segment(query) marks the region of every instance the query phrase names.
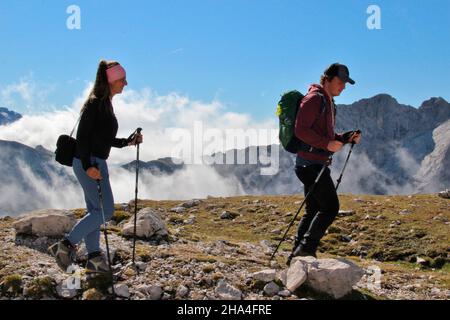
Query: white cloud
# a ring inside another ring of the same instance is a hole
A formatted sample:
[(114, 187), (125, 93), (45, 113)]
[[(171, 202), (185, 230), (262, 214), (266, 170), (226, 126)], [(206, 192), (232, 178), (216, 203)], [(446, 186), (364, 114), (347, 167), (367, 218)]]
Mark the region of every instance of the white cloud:
[(12, 109), (16, 109), (16, 111), (26, 110), (30, 112), (51, 108), (52, 106), (47, 104), (46, 100), (49, 94), (54, 91), (56, 86), (52, 84), (42, 84), (35, 81), (31, 72), (29, 75), (20, 78), (18, 82), (7, 85), (0, 89), (0, 101), (2, 105)]
[[(137, 91), (130, 89), (125, 89), (124, 93), (115, 97), (113, 102), (115, 111), (119, 124), (118, 137), (127, 137), (138, 127), (143, 127), (144, 143), (140, 148), (140, 159), (147, 161), (171, 155), (173, 148), (177, 145), (177, 141), (173, 141), (168, 128), (179, 128), (189, 131), (194, 137), (194, 124), (197, 120), (202, 122), (205, 130), (210, 129), (219, 129), (225, 136), (225, 130), (230, 128), (255, 129), (276, 129), (277, 125), (274, 119), (257, 122), (248, 114), (243, 113), (227, 112), (224, 104), (219, 101), (206, 102), (192, 100), (188, 97), (173, 93), (162, 96), (148, 88)], [(78, 117), (79, 111), (90, 89), (91, 83), (84, 91), (71, 105), (64, 108), (35, 115), (25, 115), (22, 119), (7, 126), (0, 127), (0, 139), (17, 141), (33, 147), (37, 145), (42, 145), (46, 148), (53, 151), (59, 134), (68, 134), (72, 129)], [(136, 158), (135, 148), (113, 149), (110, 156), (110, 163), (122, 163), (131, 161)]]
[[(50, 181), (44, 179), (35, 174), (28, 164), (20, 160), (17, 175), (20, 179), (13, 178), (0, 184), (0, 216), (4, 214), (12, 215), (35, 210), (51, 208), (56, 209), (65, 209), (84, 208), (85, 204), (81, 187), (78, 183), (72, 183), (76, 179), (71, 169), (67, 170), (68, 174), (72, 177), (72, 181), (49, 171)], [(243, 191), (238, 182), (231, 178), (223, 178), (212, 168), (199, 165), (192, 165), (169, 176), (156, 176), (148, 172), (141, 172), (139, 176), (139, 190), (138, 195), (139, 199), (166, 200), (182, 200), (196, 198), (205, 198), (209, 196), (225, 196), (242, 195)], [(135, 172), (125, 170), (119, 167), (110, 166), (110, 180), (113, 191), (115, 203), (126, 203), (135, 198)], [(26, 187), (17, 182), (22, 179), (26, 181)]]
[(184, 50), (184, 48), (179, 48), (175, 49), (169, 52), (169, 54), (178, 54), (183, 52)]
[[(243, 194), (243, 191), (238, 182), (231, 178), (222, 178), (213, 168), (201, 165), (189, 165), (185, 169), (177, 171), (171, 175), (155, 176), (148, 172), (144, 172), (139, 175), (139, 191), (138, 196), (140, 199), (169, 200), (176, 200), (198, 198), (206, 198), (208, 195), (213, 196), (230, 196)], [(134, 199), (135, 185), (135, 173), (119, 168), (113, 168), (111, 171), (111, 183), (115, 198), (115, 202), (127, 202), (131, 199)]]
[[(340, 184), (338, 192), (343, 193), (361, 194), (372, 193), (395, 194), (409, 194), (414, 193), (416, 189), (413, 183), (407, 183), (403, 184), (395, 183), (395, 179), (382, 171), (371, 161), (369, 156), (365, 153), (358, 153), (353, 151), (342, 178), (342, 183)], [(331, 168), (334, 180), (336, 182), (342, 171), (349, 149), (347, 148), (338, 153), (333, 158), (333, 164)], [(415, 167), (414, 159), (410, 158), (406, 150), (399, 148), (399, 154), (400, 166), (406, 169), (406, 165)]]
[[(148, 88), (137, 91), (127, 88), (123, 94), (115, 97), (113, 103), (119, 126), (118, 137), (126, 137), (138, 127), (143, 127), (144, 141), (140, 148), (140, 160), (145, 161), (171, 156), (173, 148), (177, 145), (178, 141), (173, 141), (168, 128), (180, 128), (193, 135), (194, 123), (201, 121), (206, 129), (215, 129), (223, 133), (230, 128), (276, 129), (276, 123), (271, 119), (257, 123), (250, 115), (227, 112), (227, 107), (219, 101), (205, 102), (193, 100), (188, 97), (174, 93), (162, 96)], [(236, 180), (225, 178), (219, 175), (211, 168), (205, 165), (189, 165), (184, 169), (176, 172), (170, 176), (154, 176), (149, 173), (141, 173), (139, 197), (146, 199), (175, 199), (202, 198), (208, 195), (217, 196), (229, 196), (242, 194), (242, 188)], [(61, 134), (68, 134), (73, 127), (78, 117), (80, 109), (90, 90), (92, 82), (72, 104), (54, 111), (47, 111), (32, 115), (26, 115), (21, 119), (7, 126), (0, 126), (0, 139), (19, 142), (32, 147), (42, 145), (51, 151), (55, 149), (57, 137)], [(80, 185), (72, 184), (54, 175), (50, 184), (36, 177), (26, 164), (22, 164), (22, 175), (39, 195), (28, 201), (36, 208), (65, 208), (84, 207)], [(119, 149), (113, 148), (109, 160), (111, 182), (116, 202), (127, 202), (134, 198), (134, 184), (135, 174), (120, 168), (119, 165), (136, 159), (136, 147)], [(27, 196), (16, 185), (1, 186), (0, 193), (9, 196), (1, 197), (0, 204), (8, 202), (13, 204)], [(32, 94), (24, 84), (23, 95), (28, 99)], [(6, 190), (16, 190), (7, 193)]]

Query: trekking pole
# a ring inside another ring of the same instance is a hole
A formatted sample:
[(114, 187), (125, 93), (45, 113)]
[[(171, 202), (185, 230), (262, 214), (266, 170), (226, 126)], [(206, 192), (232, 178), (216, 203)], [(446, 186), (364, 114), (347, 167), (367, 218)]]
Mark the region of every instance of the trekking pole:
[[(355, 142), (352, 142), (352, 144), (345, 162), (341, 173), (337, 181), (336, 190), (337, 190), (341, 182), (343, 175), (344, 172), (348, 163), (350, 156), (352, 152), (353, 148), (355, 144)], [(357, 134), (361, 133), (360, 129), (353, 132)]]
[(343, 174), (345, 170), (351, 154), (352, 152), (352, 150), (355, 144), (356, 143), (352, 142), (351, 147), (350, 149), (347, 157), (343, 168), (341, 173), (337, 181), (336, 190), (336, 192), (341, 182)]
[(320, 178), (325, 170), (327, 166), (327, 163), (325, 163), (322, 168), (314, 182), (309, 191), (302, 202), (294, 217), (289, 224), (287, 229), (284, 234), (281, 240), (272, 254), (270, 259), (269, 262), (271, 262), (278, 250), (280, 246), (285, 239), (290, 229), (294, 223), (303, 206), (308, 198), (312, 193)]
[(97, 184), (99, 199), (102, 214), (104, 229), (104, 235), (106, 247), (108, 264), (110, 273), (112, 288), (113, 299), (116, 296), (115, 291), (114, 284), (113, 275), (110, 256), (109, 246), (107, 234), (107, 229), (104, 211), (103, 200), (102, 190), (101, 187), (100, 180), (97, 180)]
[[(139, 164), (139, 149), (140, 143), (138, 143), (137, 146), (137, 153), (136, 168), (136, 172), (135, 193), (135, 202), (134, 223), (133, 242), (132, 263), (134, 266), (135, 264), (135, 258), (136, 238), (137, 218), (137, 211), (138, 191), (138, 184)], [(137, 128), (136, 132), (139, 136), (140, 132), (141, 134), (142, 128)]]

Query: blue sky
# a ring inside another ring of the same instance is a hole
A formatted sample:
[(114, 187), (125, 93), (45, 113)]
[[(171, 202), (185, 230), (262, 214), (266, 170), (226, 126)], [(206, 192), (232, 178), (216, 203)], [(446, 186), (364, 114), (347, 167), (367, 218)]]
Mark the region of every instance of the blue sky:
[[(381, 93), (391, 94), (401, 103), (419, 106), (421, 102), (433, 96), (441, 96), (450, 101), (448, 78), (450, 67), (450, 0), (417, 1), (413, 0), (379, 1), (351, 0), (296, 1), (292, 0), (207, 0), (123, 1), (1, 0), (0, 5), (1, 72), (0, 90), (25, 78), (36, 83), (38, 88), (48, 91), (44, 101), (55, 106), (71, 104), (93, 78), (100, 58), (119, 60), (127, 68), (129, 87), (136, 90), (149, 87), (162, 96), (174, 91), (194, 99), (208, 102), (218, 98), (231, 111), (251, 114), (256, 120), (274, 116), (275, 105), (281, 92), (294, 88), (305, 91), (310, 83), (317, 82), (323, 69), (329, 64), (337, 61), (347, 64), (356, 83), (335, 100), (339, 103), (349, 103)], [(366, 26), (367, 6), (377, 4), (381, 10), (381, 30), (369, 30)], [(81, 30), (69, 30), (66, 26), (67, 15), (66, 10), (69, 5), (78, 5), (81, 10)], [(40, 108), (25, 110), (17, 104), (15, 110), (22, 112), (38, 112)]]

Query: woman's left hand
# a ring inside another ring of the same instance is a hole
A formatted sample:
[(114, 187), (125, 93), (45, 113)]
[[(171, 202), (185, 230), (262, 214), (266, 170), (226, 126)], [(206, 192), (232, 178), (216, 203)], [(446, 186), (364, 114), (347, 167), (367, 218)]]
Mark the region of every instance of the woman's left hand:
[(132, 140), (127, 144), (130, 146), (140, 144), (143, 142), (143, 135), (141, 134), (136, 134)]

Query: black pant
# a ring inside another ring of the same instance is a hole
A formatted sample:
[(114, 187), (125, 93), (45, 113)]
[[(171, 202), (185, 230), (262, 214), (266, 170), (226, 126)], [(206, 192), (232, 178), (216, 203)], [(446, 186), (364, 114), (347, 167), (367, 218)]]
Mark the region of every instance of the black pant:
[[(327, 229), (332, 223), (338, 214), (339, 208), (339, 201), (334, 183), (331, 178), (329, 168), (326, 168), (311, 194), (306, 201), (306, 206), (305, 213), (300, 222), (298, 229), (295, 247), (301, 243), (306, 251), (311, 252), (315, 252), (319, 244), (320, 240), (324, 235)], [(306, 196), (313, 185), (315, 180), (322, 169), (322, 165), (310, 165), (305, 167), (301, 166), (296, 166), (295, 171), (296, 175), (304, 185), (304, 192)]]

